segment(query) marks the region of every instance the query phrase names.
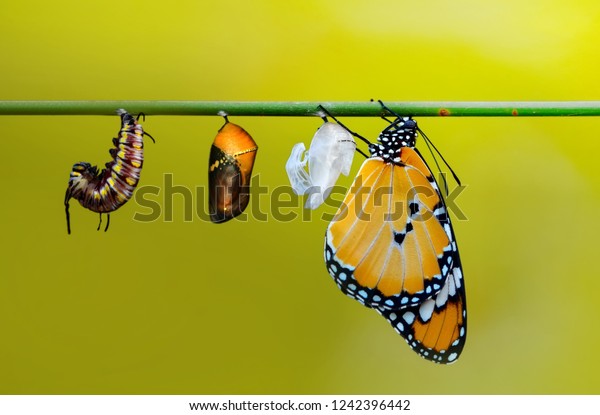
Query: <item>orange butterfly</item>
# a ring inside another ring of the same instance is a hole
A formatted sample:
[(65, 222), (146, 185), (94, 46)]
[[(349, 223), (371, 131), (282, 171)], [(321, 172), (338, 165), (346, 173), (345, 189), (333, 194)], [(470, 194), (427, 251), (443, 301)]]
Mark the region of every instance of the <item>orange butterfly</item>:
[(346, 294), (381, 314), (420, 356), (437, 363), (453, 363), (459, 356), (466, 341), (466, 299), (461, 264), (453, 230), (443, 197), (430, 169), (415, 146), (417, 133), (422, 132), (411, 117), (401, 117), (379, 101), (385, 110), (397, 118), (391, 122), (380, 134), (376, 143), (370, 143), (367, 139), (348, 129), (324, 109), (320, 108), (354, 136), (369, 144), (370, 157), (365, 160), (336, 215), (327, 228), (325, 243), (325, 259), (328, 270), (340, 289)]

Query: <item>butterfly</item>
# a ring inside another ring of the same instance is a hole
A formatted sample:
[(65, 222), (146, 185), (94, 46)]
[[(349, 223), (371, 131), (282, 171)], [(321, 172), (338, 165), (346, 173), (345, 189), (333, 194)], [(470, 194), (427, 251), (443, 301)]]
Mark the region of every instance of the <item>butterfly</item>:
[(363, 163), (344, 200), (326, 231), (324, 255), (327, 269), (342, 292), (382, 315), (418, 354), (430, 361), (447, 364), (455, 362), (463, 349), (466, 338), (466, 297), (461, 263), (454, 233), (443, 197), (430, 169), (415, 146), (418, 132), (425, 136), (412, 118), (398, 115), (379, 101), (385, 111), (395, 117), (390, 123), (378, 136), (377, 142), (373, 143), (347, 128), (321, 106), (320, 109), (355, 136), (368, 144), (370, 155)]

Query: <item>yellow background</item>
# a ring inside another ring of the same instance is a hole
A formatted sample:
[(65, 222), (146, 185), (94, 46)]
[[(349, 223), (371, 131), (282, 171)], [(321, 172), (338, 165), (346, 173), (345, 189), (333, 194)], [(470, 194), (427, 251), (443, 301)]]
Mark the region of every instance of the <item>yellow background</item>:
[[(600, 349), (598, 248), (600, 187), (598, 167), (598, 118), (419, 118), (420, 123), (468, 187), (457, 201), (469, 220), (454, 222), (463, 261), (468, 300), (469, 331), (466, 348), (457, 364), (445, 368), (420, 359), (380, 316), (341, 294), (324, 268), (322, 248), (326, 222), (318, 218), (333, 207), (320, 208), (310, 221), (247, 220), (216, 225), (198, 220), (184, 222), (182, 195), (175, 197), (174, 221), (134, 222), (133, 214), (145, 211), (133, 200), (112, 215), (109, 232), (96, 232), (97, 216), (71, 201), (72, 236), (66, 233), (63, 199), (72, 163), (85, 160), (103, 166), (118, 128), (118, 117), (54, 116), (2, 116), (0, 122), (2, 146), (0, 228), (0, 393), (125, 393), (130, 394), (281, 393), (441, 394), (446, 393), (599, 393)], [(0, 99), (199, 100), (467, 100), (598, 100), (599, 74), (600, 4), (596, 1), (426, 1), (300, 1), (120, 1), (93, 2), (57, 1), (3, 2), (0, 6)], [(207, 184), (208, 152), (222, 118), (148, 116), (144, 125), (158, 143), (147, 142), (141, 185), (164, 187), (163, 174), (172, 172), (174, 183), (192, 188)], [(260, 146), (254, 172), (269, 188), (289, 184), (283, 167), (294, 142), (308, 142), (321, 121), (315, 118), (231, 117), (251, 133)], [(346, 119), (347, 124), (373, 140), (386, 123), (378, 119)], [(346, 187), (362, 162), (357, 155), (350, 177), (339, 182)], [(268, 195), (251, 202), (269, 212)], [(302, 214), (300, 206), (287, 211)]]

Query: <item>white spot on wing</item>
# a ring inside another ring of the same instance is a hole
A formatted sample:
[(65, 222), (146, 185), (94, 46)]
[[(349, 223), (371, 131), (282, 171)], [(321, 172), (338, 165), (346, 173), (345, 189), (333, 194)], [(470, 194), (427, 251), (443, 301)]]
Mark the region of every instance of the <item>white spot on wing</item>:
[(456, 294), (456, 288), (455, 281), (453, 277), (449, 277), (447, 281), (448, 291), (449, 296), (455, 296)]
[(419, 315), (422, 320), (426, 322), (431, 318), (434, 308), (434, 301), (430, 299), (430, 300), (425, 301), (419, 308)]
[(455, 267), (453, 270), (453, 274), (456, 287), (459, 288), (461, 287), (462, 277), (462, 272), (460, 267)]
[(413, 323), (415, 318), (415, 314), (409, 311), (407, 312), (405, 312), (402, 317), (405, 322), (410, 325), (411, 324)]
[(446, 283), (439, 292), (435, 298), (435, 304), (439, 307), (443, 306), (447, 301), (448, 300), (449, 282), (449, 278)]
[(448, 223), (444, 224), (444, 229), (449, 239), (452, 240), (451, 228), (450, 227)]
[(445, 214), (446, 211), (445, 210), (443, 206), (437, 209), (433, 212), (435, 216), (439, 216), (443, 214)]

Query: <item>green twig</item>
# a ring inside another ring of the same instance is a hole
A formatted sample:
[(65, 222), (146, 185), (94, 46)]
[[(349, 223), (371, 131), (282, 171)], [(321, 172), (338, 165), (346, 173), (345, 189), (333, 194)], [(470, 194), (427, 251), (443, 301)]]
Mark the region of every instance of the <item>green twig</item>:
[[(148, 115), (217, 115), (222, 111), (230, 115), (245, 116), (317, 116), (317, 107), (320, 103), (335, 116), (379, 116), (383, 114), (381, 107), (377, 102), (312, 102), (224, 101), (0, 101), (0, 115), (113, 115), (118, 108), (124, 108), (133, 113), (143, 112)], [(600, 101), (557, 101), (537, 102), (533, 101), (511, 102), (391, 102), (385, 101), (386, 105), (399, 114), (417, 116), (592, 116), (600, 116)]]

